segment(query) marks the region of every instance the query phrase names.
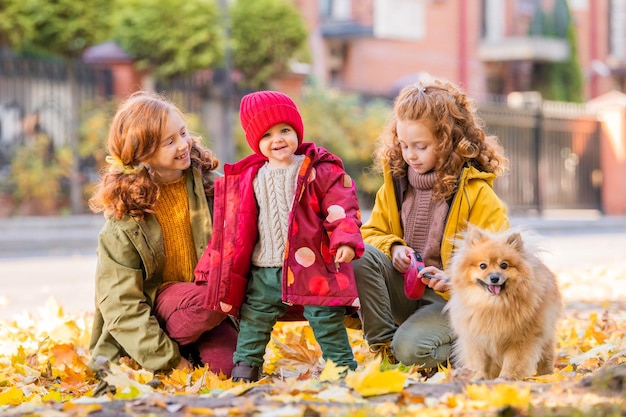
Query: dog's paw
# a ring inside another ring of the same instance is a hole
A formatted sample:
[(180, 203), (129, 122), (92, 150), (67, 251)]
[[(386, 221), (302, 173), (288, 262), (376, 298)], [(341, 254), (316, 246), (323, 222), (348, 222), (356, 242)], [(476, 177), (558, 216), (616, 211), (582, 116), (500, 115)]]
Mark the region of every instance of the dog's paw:
[(525, 379), (523, 378), (525, 377), (517, 376), (512, 374), (508, 374), (502, 373), (493, 381), (502, 383)]
[(473, 379), (475, 375), (475, 371), (469, 368), (465, 367), (460, 367), (462, 368), (457, 368), (453, 369), (452, 373), (452, 377), (457, 380), (463, 381), (464, 382), (468, 382)]

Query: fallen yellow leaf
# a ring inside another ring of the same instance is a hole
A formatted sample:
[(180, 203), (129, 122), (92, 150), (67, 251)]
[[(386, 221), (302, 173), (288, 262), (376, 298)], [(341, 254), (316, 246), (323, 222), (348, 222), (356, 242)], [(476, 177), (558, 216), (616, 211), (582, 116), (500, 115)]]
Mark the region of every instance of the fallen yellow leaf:
[(408, 375), (405, 373), (396, 369), (381, 371), (380, 368), (381, 362), (378, 357), (365, 365), (364, 369), (354, 372), (349, 373), (346, 377), (346, 384), (352, 388), (361, 395), (365, 397), (393, 393), (400, 393), (403, 389)]

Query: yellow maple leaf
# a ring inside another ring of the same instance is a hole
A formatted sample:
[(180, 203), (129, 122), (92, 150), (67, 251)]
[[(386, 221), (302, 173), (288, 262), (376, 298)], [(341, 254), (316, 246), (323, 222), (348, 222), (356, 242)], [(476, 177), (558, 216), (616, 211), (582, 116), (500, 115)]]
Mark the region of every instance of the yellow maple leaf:
[(392, 393), (397, 393), (402, 392), (408, 375), (397, 369), (392, 369), (381, 371), (380, 368), (381, 362), (378, 357), (365, 365), (363, 369), (348, 374), (345, 379), (346, 384), (364, 397)]
[(319, 377), (319, 381), (336, 381), (340, 379), (346, 372), (348, 368), (347, 366), (339, 366), (329, 359), (326, 363)]
[(51, 356), (51, 363), (57, 366), (61, 365), (70, 366), (74, 363), (78, 357), (74, 345), (67, 343), (57, 343), (52, 346), (50, 350)]
[(184, 387), (188, 385), (191, 380), (191, 376), (189, 371), (181, 369), (173, 369), (169, 374), (166, 380), (171, 384), (180, 385), (178, 386)]
[(610, 352), (614, 350), (616, 346), (606, 343), (607, 344), (602, 344), (590, 349), (579, 355), (573, 356), (570, 358), (570, 362), (579, 366), (587, 369), (591, 369), (596, 368), (599, 364), (600, 359), (603, 361), (607, 359), (610, 355)]
[(204, 407), (186, 407), (186, 413), (190, 415), (197, 415), (212, 416), (216, 415), (215, 411), (212, 409)]
[(326, 403), (335, 402), (350, 404), (359, 403), (365, 403), (366, 401), (361, 398), (354, 396), (352, 391), (348, 387), (338, 386), (336, 384), (328, 386), (328, 388), (323, 389), (312, 395), (312, 399), (316, 401), (321, 401)]
[(149, 386), (138, 382), (134, 377), (134, 371), (127, 367), (110, 364), (111, 370), (103, 379), (110, 385), (116, 387), (116, 398), (130, 399), (135, 398), (141, 394), (148, 394), (153, 393), (153, 389)]
[(307, 322), (278, 322), (275, 326), (272, 332), (272, 338), (266, 350), (264, 369), (267, 374), (284, 373), (296, 375), (305, 374), (312, 371), (315, 373), (320, 367), (321, 349), (317, 343), (312, 330)]
[(498, 384), (490, 388), (483, 384), (479, 385), (471, 384), (466, 387), (466, 394), (470, 399), (484, 403), (486, 405), (499, 408), (509, 406), (520, 408), (527, 408), (530, 404), (531, 397), (530, 390), (530, 386), (524, 386), (505, 384)]
[(0, 393), (0, 406), (7, 405), (18, 405), (24, 402), (28, 399), (24, 394), (22, 390), (14, 386), (9, 388), (6, 390)]
[(62, 410), (67, 413), (72, 413), (72, 415), (83, 416), (87, 416), (91, 413), (103, 410), (103, 406), (100, 404), (78, 404), (70, 402), (65, 402), (63, 405)]
[(141, 395), (141, 391), (135, 386), (127, 386), (120, 390), (120, 389), (116, 390), (114, 397), (119, 400), (132, 400), (137, 398)]
[(72, 398), (67, 395), (61, 392), (57, 391), (51, 391), (46, 394), (42, 396), (42, 401), (49, 402), (53, 401), (55, 402), (62, 403), (67, 400)]

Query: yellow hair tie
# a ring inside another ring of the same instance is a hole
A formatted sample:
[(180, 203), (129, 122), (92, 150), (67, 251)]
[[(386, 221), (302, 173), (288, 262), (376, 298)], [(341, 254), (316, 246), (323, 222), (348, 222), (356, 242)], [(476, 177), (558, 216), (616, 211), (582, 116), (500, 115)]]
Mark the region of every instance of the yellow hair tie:
[(114, 170), (123, 174), (133, 174), (141, 172), (144, 167), (143, 163), (136, 166), (124, 165), (121, 159), (111, 155), (105, 157), (105, 161), (111, 165)]

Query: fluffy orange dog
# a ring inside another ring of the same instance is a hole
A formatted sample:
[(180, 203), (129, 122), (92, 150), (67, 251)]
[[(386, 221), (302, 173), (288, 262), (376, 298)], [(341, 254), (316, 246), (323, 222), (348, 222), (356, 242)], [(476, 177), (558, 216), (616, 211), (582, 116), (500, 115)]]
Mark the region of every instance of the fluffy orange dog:
[(532, 376), (552, 373), (554, 368), (556, 324), (561, 312), (561, 297), (555, 276), (541, 260), (530, 236), (522, 237), (521, 231), (492, 233), (471, 226), (465, 234), (463, 241), (453, 257), (448, 272), (451, 282), (451, 297), (447, 306), (452, 326), (457, 336), (453, 353), (463, 368), (473, 371), (476, 379), (519, 379)]

